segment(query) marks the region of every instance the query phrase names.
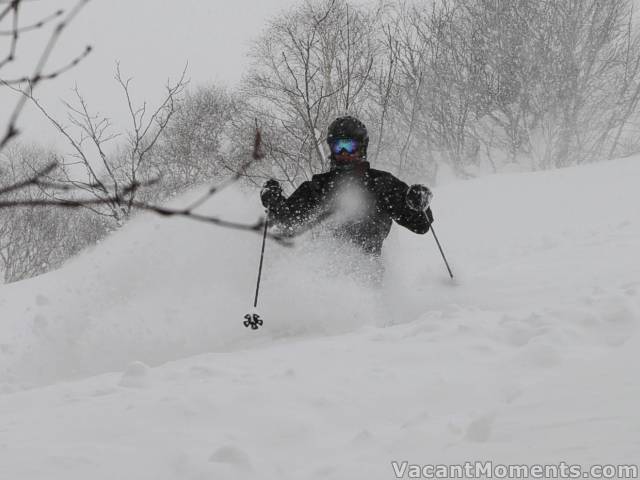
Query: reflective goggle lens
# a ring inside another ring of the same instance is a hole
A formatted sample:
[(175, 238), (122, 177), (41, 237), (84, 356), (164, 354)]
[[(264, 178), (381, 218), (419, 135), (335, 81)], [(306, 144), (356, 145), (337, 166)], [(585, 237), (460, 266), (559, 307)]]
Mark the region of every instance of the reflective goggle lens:
[(359, 148), (359, 144), (356, 140), (352, 139), (338, 139), (333, 143), (331, 145), (331, 149), (334, 154), (339, 154), (344, 150), (348, 154), (352, 154), (356, 152)]

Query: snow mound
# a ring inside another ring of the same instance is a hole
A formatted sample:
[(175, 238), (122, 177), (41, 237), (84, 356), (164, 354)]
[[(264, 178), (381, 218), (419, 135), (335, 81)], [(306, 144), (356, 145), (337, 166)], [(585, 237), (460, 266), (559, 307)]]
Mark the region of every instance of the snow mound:
[[(122, 371), (135, 360), (151, 366), (200, 353), (236, 351), (299, 338), (341, 334), (367, 328), (416, 322), (435, 339), (454, 334), (479, 344), (489, 338), (520, 350), (515, 361), (550, 369), (562, 362), (563, 352), (585, 342), (603, 347), (623, 345), (637, 329), (637, 296), (640, 268), (634, 260), (640, 235), (639, 191), (640, 162), (636, 158), (569, 169), (529, 174), (507, 174), (451, 184), (435, 190), (434, 210), (438, 234), (458, 280), (452, 285), (431, 235), (418, 236), (395, 226), (385, 246), (385, 284), (374, 289), (353, 275), (353, 255), (333, 249), (320, 251), (301, 238), (292, 249), (268, 242), (258, 311), (266, 324), (261, 330), (249, 331), (241, 323), (252, 306), (261, 239), (257, 234), (219, 228), (183, 219), (141, 215), (115, 235), (54, 273), (0, 288), (0, 384), (5, 391), (110, 371)], [(204, 207), (204, 212), (247, 222), (254, 221), (262, 211), (256, 200), (233, 188), (215, 197)], [(177, 203), (188, 204), (188, 196)]]
[[(259, 236), (176, 220), (140, 217), (105, 243), (55, 273), (0, 289), (0, 468), (7, 478), (84, 480), (117, 478), (144, 480), (223, 478), (300, 479), (387, 479), (393, 476), (392, 463), (455, 464), (476, 460), (505, 464), (633, 464), (638, 457), (640, 382), (635, 368), (640, 350), (640, 267), (637, 251), (640, 240), (640, 161), (636, 158), (560, 171), (504, 175), (451, 184), (436, 191), (437, 230), (459, 281), (451, 284), (432, 239), (395, 228), (385, 247), (386, 283), (372, 289), (351, 274), (363, 266), (334, 249), (319, 251), (304, 241), (291, 250), (269, 243), (259, 311), (266, 323), (258, 332), (245, 329), (241, 322), (253, 300), (260, 241)], [(206, 207), (243, 220), (254, 220), (261, 208), (237, 191), (228, 191)]]

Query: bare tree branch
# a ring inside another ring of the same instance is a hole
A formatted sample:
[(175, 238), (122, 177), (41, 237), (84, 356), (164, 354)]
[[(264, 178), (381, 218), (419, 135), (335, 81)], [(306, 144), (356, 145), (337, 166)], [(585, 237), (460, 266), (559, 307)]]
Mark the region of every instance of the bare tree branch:
[(81, 54), (64, 66), (53, 72), (46, 74), (42, 74), (38, 76), (32, 77), (25, 76), (17, 79), (5, 80), (0, 79), (0, 82), (6, 86), (11, 85), (16, 85), (24, 83), (29, 83), (32, 85), (37, 82), (54, 79), (70, 70), (74, 68), (92, 52), (92, 46), (87, 46)]
[(16, 31), (19, 35), (20, 34), (33, 30), (39, 29), (43, 27), (48, 23), (60, 16), (64, 14), (64, 10), (58, 10), (58, 11), (31, 25), (25, 27), (21, 27), (14, 30), (0, 30), (0, 36), (8, 36), (15, 35)]
[[(81, 10), (91, 0), (80, 0), (64, 19), (56, 25), (46, 44), (33, 72), (29, 77), (29, 86), (31, 95), (39, 83), (47, 79), (43, 74), (44, 70), (51, 55), (58, 41), (60, 36), (65, 29), (76, 17)], [(27, 96), (21, 96), (16, 105), (10, 117), (5, 134), (0, 139), (0, 151), (5, 147), (10, 140), (19, 134), (17, 126), (18, 119), (27, 101)], [(13, 0), (7, 9), (0, 14), (0, 20), (9, 12), (14, 11), (14, 21), (12, 31), (12, 39), (10, 51), (6, 60), (0, 63), (0, 69), (8, 62), (13, 61), (19, 36), (18, 15), (18, 9), (21, 0)], [(78, 60), (71, 62), (72, 66), (84, 58), (90, 49), (88, 46), (85, 55), (80, 55)]]

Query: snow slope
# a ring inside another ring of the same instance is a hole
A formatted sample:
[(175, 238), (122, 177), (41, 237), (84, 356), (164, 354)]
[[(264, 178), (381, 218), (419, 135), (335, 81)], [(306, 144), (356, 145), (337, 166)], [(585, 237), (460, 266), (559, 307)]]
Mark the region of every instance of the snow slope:
[[(459, 280), (451, 284), (432, 238), (414, 235), (395, 227), (386, 245), (387, 281), (381, 289), (369, 289), (341, 272), (318, 273), (323, 257), (302, 245), (289, 249), (268, 243), (260, 311), (267, 325), (259, 332), (246, 331), (240, 322), (252, 303), (260, 240), (257, 235), (218, 229), (178, 219), (141, 218), (58, 272), (0, 288), (0, 479), (209, 479), (394, 478), (391, 460), (425, 463), (461, 462), (479, 459), (515, 463), (640, 463), (640, 381), (638, 377), (640, 302), (640, 157), (557, 171), (493, 176), (437, 188), (434, 203), (437, 231)], [(214, 199), (206, 209), (246, 220), (255, 219), (260, 207), (234, 190)], [(331, 254), (337, 266), (349, 263), (343, 256)]]

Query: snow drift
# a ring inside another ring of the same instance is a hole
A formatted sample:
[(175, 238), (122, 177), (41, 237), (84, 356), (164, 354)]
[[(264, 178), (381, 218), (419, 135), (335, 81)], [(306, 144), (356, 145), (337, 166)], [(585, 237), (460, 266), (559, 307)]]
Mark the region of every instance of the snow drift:
[[(340, 265), (345, 259), (308, 250), (303, 241), (290, 249), (268, 243), (260, 306), (266, 326), (257, 332), (247, 331), (241, 323), (253, 300), (260, 236), (182, 220), (144, 216), (57, 272), (0, 288), (0, 387), (7, 394), (0, 397), (0, 446), (0, 476), (10, 478), (392, 478), (391, 461), (456, 462), (484, 458), (515, 462), (637, 462), (640, 388), (633, 366), (638, 360), (640, 308), (640, 222), (639, 157), (556, 171), (492, 176), (437, 188), (433, 206), (437, 229), (458, 280), (451, 284), (432, 237), (414, 235), (395, 226), (385, 246), (386, 282), (381, 288), (367, 288), (346, 272), (322, 273), (327, 257)], [(258, 203), (231, 189), (205, 206), (208, 212), (251, 222), (260, 213)]]

